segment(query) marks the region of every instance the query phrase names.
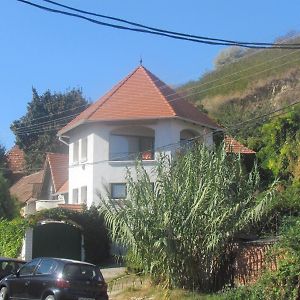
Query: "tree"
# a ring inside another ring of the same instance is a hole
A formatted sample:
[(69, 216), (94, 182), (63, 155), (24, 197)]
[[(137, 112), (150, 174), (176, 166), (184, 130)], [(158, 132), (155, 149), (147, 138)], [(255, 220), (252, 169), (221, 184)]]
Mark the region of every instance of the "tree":
[(262, 166), (265, 170), (270, 171), (273, 177), (279, 177), (283, 180), (296, 183), (296, 182), (300, 183), (300, 106), (298, 105), (293, 108), (292, 110), (285, 114), (274, 119), (262, 126), (260, 133), (260, 137), (255, 141), (258, 147), (259, 147), (258, 156), (262, 163)]
[(6, 150), (4, 146), (0, 144), (0, 169), (3, 169), (7, 167), (6, 151)]
[(73, 89), (64, 93), (51, 93), (49, 90), (40, 96), (33, 87), (32, 93), (33, 93), (31, 102), (28, 103), (27, 108), (27, 113), (22, 117), (12, 123), (11, 128), (16, 136), (16, 142), (25, 153), (26, 167), (29, 170), (40, 169), (44, 161), (46, 152), (68, 152), (67, 148), (63, 143), (59, 142), (56, 135), (58, 130), (60, 129), (87, 107), (88, 103), (84, 98), (80, 89)]
[(217, 56), (214, 61), (215, 67), (218, 68), (224, 66), (224, 65), (232, 63), (236, 61), (247, 54), (248, 52), (244, 48), (235, 46), (230, 47), (226, 48), (220, 52)]
[(176, 287), (212, 291), (220, 288), (229, 281), (233, 242), (237, 234), (248, 230), (255, 223), (259, 221), (269, 209), (273, 196), (273, 188), (264, 193), (259, 194), (259, 175), (256, 168), (248, 174), (244, 173), (240, 157), (236, 155), (227, 155), (223, 149), (214, 152), (202, 146), (200, 146), (171, 162), (166, 158), (161, 158), (154, 171), (157, 177), (154, 187), (149, 175), (140, 163), (136, 167), (137, 177), (128, 172), (128, 199), (120, 204), (115, 201), (102, 197), (100, 209), (106, 220), (114, 241), (124, 246), (129, 250), (127, 258), (130, 263), (142, 271), (150, 274), (155, 282), (160, 282), (169, 287)]
[(4, 177), (1, 171), (0, 173), (0, 219), (3, 218), (11, 219), (17, 215), (18, 213), (18, 209), (16, 203), (16, 201), (10, 194), (7, 181)]

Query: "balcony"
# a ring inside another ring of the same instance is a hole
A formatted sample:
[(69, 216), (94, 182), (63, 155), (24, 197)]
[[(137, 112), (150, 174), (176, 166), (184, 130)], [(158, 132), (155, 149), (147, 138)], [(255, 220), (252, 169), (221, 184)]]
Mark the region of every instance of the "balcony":
[(154, 160), (154, 147), (155, 143), (154, 130), (146, 127), (138, 126), (133, 126), (129, 127), (124, 127), (113, 131), (110, 136), (109, 145), (109, 160), (113, 162), (114, 161), (134, 161), (138, 159), (145, 161), (150, 161)]
[(24, 216), (27, 216), (35, 213), (42, 210), (54, 208), (58, 207), (62, 204), (65, 204), (65, 200), (64, 199), (56, 200), (34, 200), (34, 199), (32, 200), (27, 202), (27, 204), (24, 209)]

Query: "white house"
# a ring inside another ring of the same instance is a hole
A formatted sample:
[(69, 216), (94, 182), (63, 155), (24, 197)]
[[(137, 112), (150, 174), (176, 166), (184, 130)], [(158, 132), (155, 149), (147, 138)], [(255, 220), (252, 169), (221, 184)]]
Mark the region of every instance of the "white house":
[(210, 145), (214, 144), (212, 134), (214, 130), (220, 129), (219, 125), (192, 105), (182, 96), (177, 93), (143, 66), (139, 66), (130, 74), (99, 99), (59, 131), (58, 135), (61, 141), (69, 145), (69, 203), (74, 204), (86, 203), (88, 207), (99, 202), (98, 193), (110, 192), (112, 197), (117, 199), (126, 197), (126, 186), (125, 181), (126, 167), (134, 169), (134, 163), (137, 157), (141, 158), (146, 169), (149, 173), (155, 165), (158, 154), (162, 152), (172, 155), (180, 143), (193, 137), (203, 135), (203, 143)]

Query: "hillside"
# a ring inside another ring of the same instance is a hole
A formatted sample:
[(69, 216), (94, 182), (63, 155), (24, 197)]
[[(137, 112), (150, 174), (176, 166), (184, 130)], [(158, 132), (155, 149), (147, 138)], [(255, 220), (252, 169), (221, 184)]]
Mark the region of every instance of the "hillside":
[[(186, 95), (189, 100), (193, 102), (198, 106), (208, 111), (209, 114), (225, 126), (229, 126), (271, 111), (293, 102), (300, 98), (300, 84), (299, 80), (300, 70), (300, 50), (282, 50), (275, 49), (271, 50), (251, 50), (243, 57), (232, 63), (227, 64), (203, 75), (199, 80), (190, 82), (180, 87), (179, 91)], [(300, 43), (300, 38), (293, 38), (292, 42)], [(235, 134), (245, 137), (243, 131)]]

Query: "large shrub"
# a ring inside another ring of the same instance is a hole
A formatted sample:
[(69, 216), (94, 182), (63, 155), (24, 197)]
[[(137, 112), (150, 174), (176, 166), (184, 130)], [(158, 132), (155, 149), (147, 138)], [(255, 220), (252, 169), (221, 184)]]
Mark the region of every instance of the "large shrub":
[(151, 275), (156, 282), (162, 282), (169, 287), (179, 287), (209, 291), (221, 288), (230, 275), (231, 244), (236, 234), (246, 229), (261, 218), (267, 210), (273, 194), (271, 190), (258, 196), (259, 174), (255, 168), (250, 174), (244, 174), (240, 156), (228, 156), (223, 149), (215, 152), (200, 146), (171, 162), (167, 157), (161, 157), (155, 170), (156, 182), (152, 184), (150, 177), (141, 164), (136, 164), (137, 177), (128, 172), (128, 189), (129, 199), (118, 205), (116, 201), (103, 198), (101, 210), (111, 231), (113, 240), (129, 249), (129, 261), (137, 268)]

